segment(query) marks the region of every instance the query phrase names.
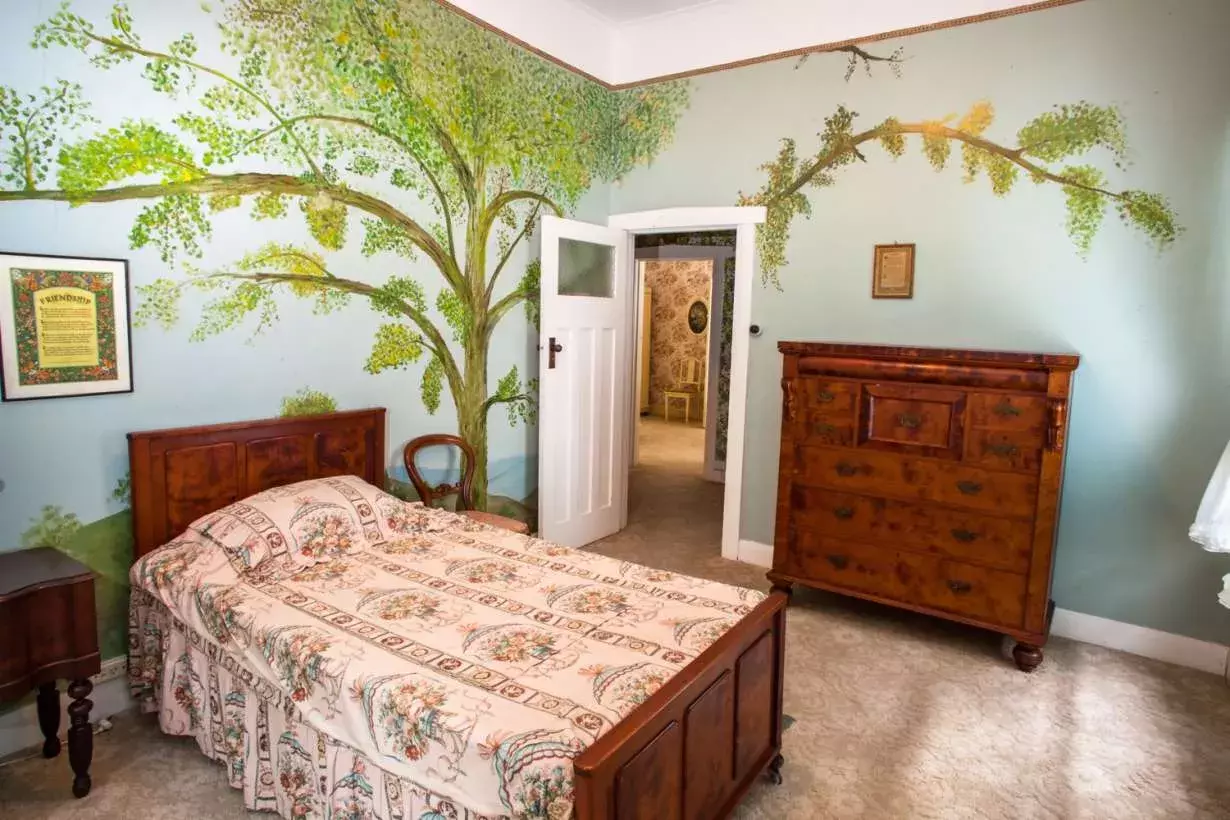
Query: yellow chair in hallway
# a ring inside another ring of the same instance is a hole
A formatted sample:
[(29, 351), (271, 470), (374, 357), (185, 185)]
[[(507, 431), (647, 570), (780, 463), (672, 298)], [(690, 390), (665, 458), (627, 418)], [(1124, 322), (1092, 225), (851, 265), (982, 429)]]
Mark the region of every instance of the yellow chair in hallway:
[(705, 397), (703, 363), (695, 357), (684, 357), (678, 361), (674, 386), (664, 392), (664, 420), (669, 423), (670, 404), (672, 400), (682, 401), (684, 405), (684, 424), (690, 423), (690, 410), (692, 399), (696, 398), (700, 407), (700, 419), (703, 423), (705, 410), (704, 403)]

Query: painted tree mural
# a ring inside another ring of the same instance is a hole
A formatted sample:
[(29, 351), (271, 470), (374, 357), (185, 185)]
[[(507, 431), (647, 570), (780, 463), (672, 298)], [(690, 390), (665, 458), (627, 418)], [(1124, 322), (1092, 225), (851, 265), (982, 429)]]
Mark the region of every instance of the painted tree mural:
[[(128, 236), (134, 249), (152, 245), (178, 274), (141, 286), (136, 320), (171, 327), (178, 323), (182, 295), (199, 290), (208, 299), (191, 332), (194, 340), (248, 326), (258, 334), (278, 321), (279, 298), (308, 299), (317, 313), (329, 315), (353, 300), (365, 300), (375, 316), (367, 372), (414, 368), (423, 405), (434, 414), (447, 390), (457, 412), (457, 429), (479, 453), (476, 482), (480, 502), (486, 495), (488, 426), (492, 410), (505, 409), (512, 424), (534, 410), (534, 385), (514, 368), (493, 381), (487, 360), (493, 332), (518, 307), (537, 321), (538, 263), (513, 271), (541, 213), (566, 213), (595, 181), (614, 180), (653, 158), (669, 140), (690, 92), (683, 82), (613, 92), (557, 67), (428, 0), (227, 0), (216, 9), (201, 5), (216, 23), (222, 49), (205, 58), (192, 32), (165, 43), (148, 42), (126, 4), (116, 3), (107, 21), (92, 21), (64, 6), (34, 31), (34, 47), (80, 50), (98, 70), (136, 71), (180, 112), (163, 122), (136, 120), (97, 124), (79, 85), (63, 78), (33, 93), (0, 88), (0, 202), (145, 203)], [(1163, 246), (1181, 231), (1167, 202), (1155, 193), (1108, 188), (1107, 173), (1085, 158), (1102, 156), (1121, 166), (1127, 154), (1123, 120), (1115, 108), (1082, 102), (1053, 109), (1024, 124), (1011, 145), (992, 140), (993, 107), (980, 101), (962, 115), (915, 123), (892, 118), (856, 131), (856, 113), (841, 105), (826, 120), (814, 151), (785, 138), (759, 192), (740, 196), (741, 203), (766, 205), (769, 219), (757, 236), (765, 281), (778, 284), (793, 220), (810, 214), (810, 190), (834, 185), (839, 171), (867, 158), (876, 145), (897, 159), (913, 137), (935, 169), (944, 169), (958, 149), (967, 181), (985, 175), (995, 195), (1006, 195), (1021, 177), (1060, 188), (1067, 202), (1067, 230), (1079, 249), (1087, 252), (1108, 207)], [(219, 212), (246, 207), (254, 220), (303, 219), (311, 244), (259, 243), (222, 268), (199, 264)], [(875, 64), (900, 74), (903, 51), (880, 56), (853, 46), (842, 48), (847, 78)], [(337, 267), (334, 254), (353, 244), (372, 260), (362, 270), (388, 269), (379, 282)], [(430, 305), (422, 274), (434, 277)]]
[[(837, 182), (836, 172), (857, 162), (867, 162), (865, 146), (877, 144), (895, 160), (905, 154), (907, 137), (918, 137), (926, 159), (938, 172), (945, 169), (958, 145), (966, 183), (985, 175), (995, 196), (1008, 194), (1023, 174), (1036, 184), (1055, 184), (1063, 190), (1067, 211), (1067, 232), (1082, 254), (1087, 253), (1109, 207), (1114, 207), (1123, 221), (1135, 227), (1162, 248), (1173, 242), (1182, 230), (1171, 207), (1161, 195), (1137, 190), (1114, 190), (1107, 187), (1107, 174), (1095, 165), (1077, 160), (1097, 149), (1103, 149), (1115, 167), (1122, 169), (1128, 163), (1125, 124), (1117, 108), (1084, 102), (1057, 106), (1026, 123), (1018, 132), (1015, 145), (1000, 144), (985, 134), (994, 122), (994, 108), (990, 101), (979, 101), (962, 116), (951, 114), (940, 119), (911, 122), (890, 118), (859, 132), (855, 130), (856, 113), (841, 104), (825, 121), (816, 152), (801, 157), (795, 139), (782, 139), (777, 157), (761, 167), (767, 174), (766, 184), (754, 194), (739, 196), (740, 205), (766, 205), (767, 219), (756, 237), (763, 280), (780, 288), (778, 273), (784, 265), (791, 224), (796, 216), (810, 217), (811, 205), (806, 189), (831, 187)], [(905, 54), (901, 48), (886, 56), (872, 54), (855, 45), (836, 49), (848, 58), (845, 78), (848, 82), (861, 65), (869, 77), (874, 63), (885, 63), (899, 77)]]
[[(187, 275), (143, 285), (135, 320), (175, 325), (181, 294), (192, 288), (212, 294), (192, 333), (197, 339), (253, 322), (258, 333), (277, 321), (279, 293), (310, 300), (318, 313), (329, 314), (355, 298), (365, 299), (379, 318), (365, 369), (373, 374), (426, 360), (419, 385), (422, 402), (434, 414), (446, 387), (457, 410), (457, 428), (479, 454), (475, 486), (485, 496), (488, 415), (501, 405), (513, 424), (534, 409), (533, 387), (514, 368), (489, 387), (488, 348), (495, 326), (519, 305), (536, 319), (538, 278), (536, 262), (515, 273), (508, 270), (516, 249), (530, 236), (540, 212), (564, 213), (596, 180), (613, 180), (652, 157), (667, 140), (686, 99), (686, 87), (675, 82), (615, 93), (549, 63), (427, 0), (232, 0), (215, 12), (225, 55), (218, 65), (200, 58), (192, 32), (164, 45), (146, 42), (125, 3), (116, 3), (105, 27), (63, 8), (35, 30), (34, 46), (76, 48), (103, 71), (137, 65), (152, 88), (183, 108), (170, 124), (127, 120), (78, 141), (61, 144), (59, 135), (90, 124), (89, 109), (78, 85), (63, 80), (32, 95), (0, 89), (4, 201), (57, 200), (75, 205), (149, 199), (129, 233), (132, 247), (155, 246), (167, 264), (179, 264)], [(219, 271), (196, 267), (216, 213), (246, 205), (255, 219), (305, 219), (314, 248), (266, 242)], [(326, 255), (357, 240), (364, 254), (389, 262), (390, 274), (379, 283), (335, 271)], [(432, 312), (412, 267), (425, 258), (442, 281)]]

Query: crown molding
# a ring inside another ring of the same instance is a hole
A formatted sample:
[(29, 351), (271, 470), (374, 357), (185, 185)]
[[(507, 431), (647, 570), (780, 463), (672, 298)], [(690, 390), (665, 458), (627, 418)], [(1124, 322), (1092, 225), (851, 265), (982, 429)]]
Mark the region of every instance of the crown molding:
[[(950, 19), (933, 23), (902, 28), (842, 40), (826, 42), (767, 53), (762, 55), (627, 82), (613, 83), (556, 56), (516, 36), (447, 0), (434, 0), (440, 5), (544, 59), (587, 79), (609, 90), (621, 90), (681, 79), (773, 61), (798, 57), (810, 54), (836, 51), (862, 45), (979, 23), (1076, 4), (1085, 0), (1047, 0)], [(712, 4), (707, 3), (658, 15), (648, 19), (668, 19), (677, 15), (682, 11), (701, 9)]]

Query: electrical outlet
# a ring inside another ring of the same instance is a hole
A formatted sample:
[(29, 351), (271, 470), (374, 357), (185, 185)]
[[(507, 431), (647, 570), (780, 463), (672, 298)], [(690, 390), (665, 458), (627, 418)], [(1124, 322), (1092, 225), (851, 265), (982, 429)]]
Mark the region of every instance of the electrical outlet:
[(127, 657), (120, 656), (106, 660), (102, 662), (100, 672), (96, 675), (91, 677), (91, 681), (96, 685), (120, 678), (125, 677), (127, 672)]

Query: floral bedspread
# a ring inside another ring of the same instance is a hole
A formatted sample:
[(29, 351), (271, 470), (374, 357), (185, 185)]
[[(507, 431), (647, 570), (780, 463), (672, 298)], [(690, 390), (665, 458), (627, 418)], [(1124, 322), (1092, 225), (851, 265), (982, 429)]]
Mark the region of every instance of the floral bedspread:
[[(142, 589), (183, 623), (292, 702), (306, 724), (353, 749), (392, 775), (406, 778), (479, 814), (558, 818), (571, 816), (573, 758), (653, 693), (764, 597), (761, 593), (619, 561), (482, 525), (448, 512), (407, 504), (397, 527), (407, 536), (374, 543), (307, 568), (238, 572), (215, 542), (191, 531), (138, 561), (131, 570), (135, 608)], [(192, 697), (175, 698), (162, 707), (183, 712), (178, 718), (191, 723)]]

